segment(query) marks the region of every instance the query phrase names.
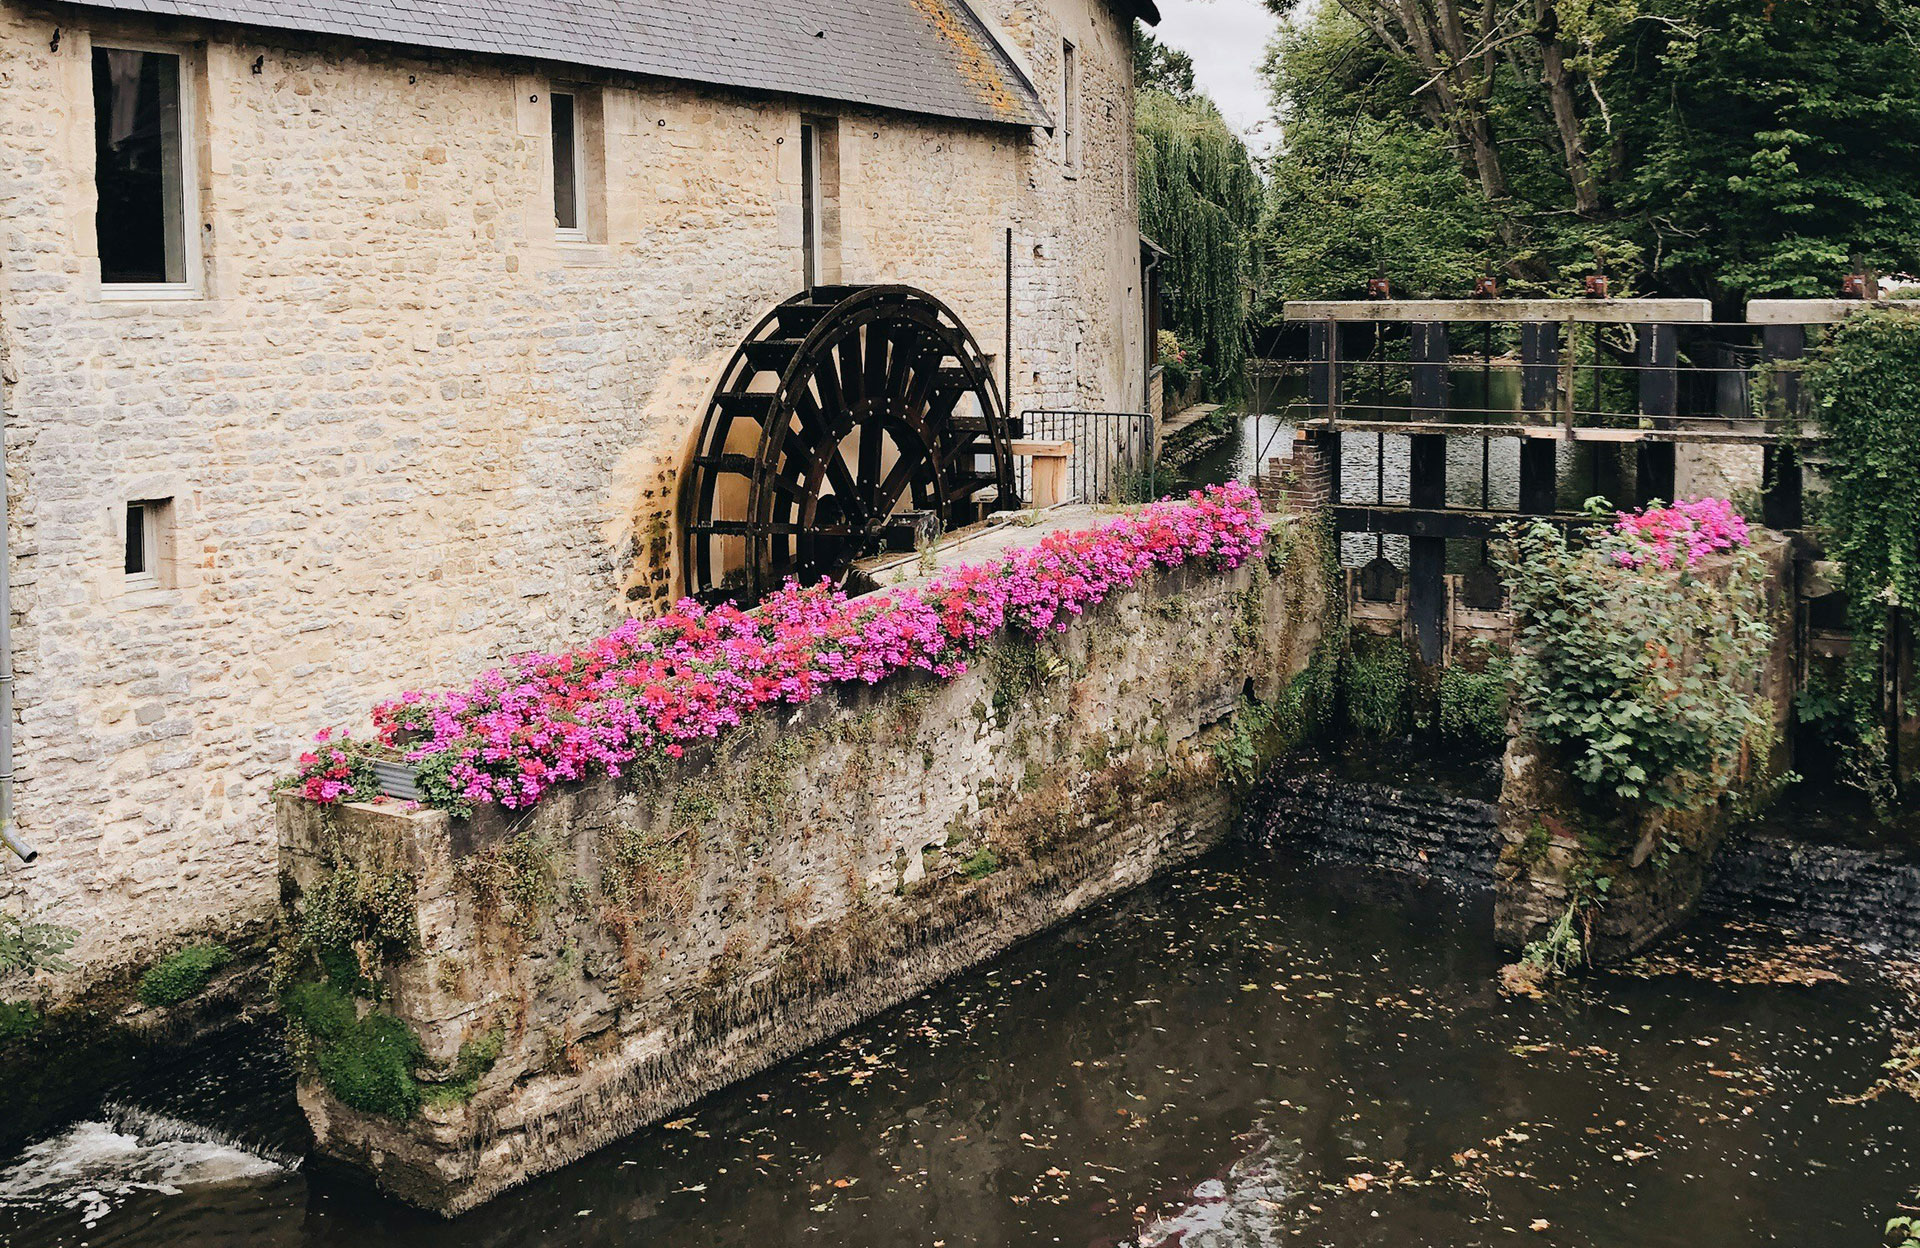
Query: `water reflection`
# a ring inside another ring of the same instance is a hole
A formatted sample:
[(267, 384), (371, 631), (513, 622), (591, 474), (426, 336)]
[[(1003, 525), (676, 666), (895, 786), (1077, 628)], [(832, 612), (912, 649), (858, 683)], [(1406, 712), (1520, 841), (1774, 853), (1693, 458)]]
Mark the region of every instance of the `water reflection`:
[[(1914, 1104), (1894, 1096), (1843, 1108), (1828, 1098), (1868, 1086), (1889, 1049), (1891, 996), (1868, 966), (1846, 965), (1846, 983), (1729, 986), (1708, 976), (1606, 977), (1544, 1005), (1500, 999), (1486, 903), (1382, 876), (1220, 857), (1141, 889), (819, 1049), (449, 1224), (414, 1213), (317, 1173), (277, 1173), (129, 1192), (89, 1229), (65, 1195), (0, 1208), (0, 1241), (26, 1248), (55, 1244), (344, 1246), (779, 1245), (1463, 1244), (1502, 1243), (1544, 1218), (1556, 1243), (1623, 1246), (1865, 1242), (1912, 1182)], [(232, 1087), (226, 1129), (263, 1138), (285, 1128), (285, 1087)]]

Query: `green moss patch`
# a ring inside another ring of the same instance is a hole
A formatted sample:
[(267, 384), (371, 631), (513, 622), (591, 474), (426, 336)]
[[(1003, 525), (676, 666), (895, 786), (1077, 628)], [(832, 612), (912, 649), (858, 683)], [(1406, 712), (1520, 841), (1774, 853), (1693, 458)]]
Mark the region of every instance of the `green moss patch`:
[(479, 1082), (496, 1064), (504, 1048), (505, 1031), (497, 1027), (462, 1044), (452, 1071), (446, 1081), (426, 1088), (424, 1102), (435, 1107), (447, 1107), (468, 1102), (477, 1090)]
[(290, 1026), (290, 1043), (296, 1056), (309, 1063), (336, 1098), (353, 1109), (401, 1120), (411, 1117), (423, 1100), (414, 1072), (424, 1056), (418, 1038), (400, 1018), (378, 1009), (361, 1015), (354, 999), (330, 983), (300, 983), (289, 988), (281, 1000)]
[(171, 1006), (195, 997), (205, 989), (215, 972), (232, 962), (233, 952), (224, 944), (204, 943), (186, 947), (163, 960), (143, 975), (138, 986), (138, 995), (144, 1004), (154, 1007)]

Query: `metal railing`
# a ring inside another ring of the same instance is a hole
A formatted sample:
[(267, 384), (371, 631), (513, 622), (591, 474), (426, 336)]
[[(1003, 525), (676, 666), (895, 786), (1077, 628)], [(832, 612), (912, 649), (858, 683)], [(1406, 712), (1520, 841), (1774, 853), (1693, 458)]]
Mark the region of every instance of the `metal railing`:
[(1455, 426), (1462, 432), (1518, 435), (1543, 425), (1565, 430), (1565, 436), (1607, 438), (1603, 430), (1635, 430), (1646, 436), (1683, 440), (1763, 442), (1785, 436), (1814, 436), (1804, 417), (1798, 350), (1782, 354), (1764, 340), (1770, 327), (1747, 322), (1673, 324), (1624, 324), (1574, 327), (1542, 350), (1520, 332), (1534, 327), (1453, 323), (1439, 353), (1425, 358), (1403, 324), (1347, 324), (1332, 358), (1267, 359), (1249, 362), (1249, 380), (1274, 394), (1290, 419), (1330, 418), (1340, 427)]
[[(1137, 502), (1153, 496), (1156, 454), (1154, 417), (1143, 413), (1027, 409), (1021, 415), (1024, 440), (1073, 443), (1068, 465), (1070, 497), (1085, 503)], [(1031, 461), (1023, 457), (1016, 460), (1016, 479), (1023, 498), (1031, 495)]]

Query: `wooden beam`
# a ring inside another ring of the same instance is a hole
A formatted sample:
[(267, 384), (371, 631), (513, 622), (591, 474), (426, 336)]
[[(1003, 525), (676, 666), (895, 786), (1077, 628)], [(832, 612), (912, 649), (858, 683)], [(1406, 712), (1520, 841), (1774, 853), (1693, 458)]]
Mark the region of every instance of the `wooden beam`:
[(1426, 508), (1397, 505), (1340, 505), (1333, 509), (1336, 529), (1343, 533), (1381, 533), (1421, 539), (1440, 539), (1455, 538), (1481, 540), (1494, 536), (1504, 527), (1517, 521), (1546, 519), (1566, 527), (1589, 522), (1591, 518), (1581, 513), (1554, 513), (1538, 517), (1512, 512), (1457, 508)]
[(1283, 306), (1284, 321), (1387, 322), (1486, 322), (1499, 323), (1535, 321), (1609, 323), (1711, 323), (1711, 303), (1703, 299), (1483, 299), (1427, 300), (1331, 301), (1290, 301)]

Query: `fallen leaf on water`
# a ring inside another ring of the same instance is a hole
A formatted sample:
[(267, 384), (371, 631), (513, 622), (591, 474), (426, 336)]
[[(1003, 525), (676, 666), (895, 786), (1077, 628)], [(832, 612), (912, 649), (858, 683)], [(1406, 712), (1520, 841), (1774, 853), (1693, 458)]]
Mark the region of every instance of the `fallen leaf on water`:
[(1543, 1232), (1550, 1228), (1550, 1222), (1545, 1219), (1535, 1219), (1530, 1224), (1529, 1229), (1536, 1232)]

